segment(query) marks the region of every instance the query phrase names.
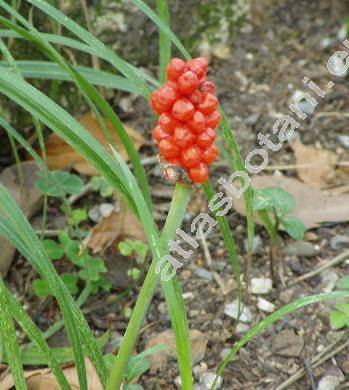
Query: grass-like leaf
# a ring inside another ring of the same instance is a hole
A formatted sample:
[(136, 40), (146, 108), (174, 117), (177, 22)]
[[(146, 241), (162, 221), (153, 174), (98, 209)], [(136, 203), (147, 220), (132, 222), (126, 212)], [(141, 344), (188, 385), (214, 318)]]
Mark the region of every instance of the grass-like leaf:
[[(168, 36), (159, 29), (159, 77), (160, 83), (164, 83), (166, 79), (166, 68), (171, 58), (171, 45), (172, 43)], [(157, 11), (161, 20), (166, 24), (169, 25), (169, 11), (168, 7), (167, 0), (157, 0)]]
[[(139, 74), (126, 62), (85, 29), (68, 17), (63, 13), (45, 1), (39, 0), (25, 0), (28, 2), (38, 8), (45, 13), (50, 16), (50, 18), (56, 21), (64, 26), (81, 40), (98, 52), (100, 52), (104, 59), (113, 65), (117, 69), (139, 89), (141, 93), (148, 97), (150, 96), (150, 89)], [(6, 9), (10, 12), (7, 6), (3, 8)]]
[[(30, 339), (34, 342), (37, 352), (41, 358), (41, 364), (46, 364), (50, 367), (62, 389), (71, 389), (66, 379), (53, 351), (48, 346), (42, 334), (30, 317), (9, 291), (4, 285), (2, 280), (0, 277), (0, 295), (4, 296), (7, 304), (8, 310)], [(23, 360), (23, 350), (21, 356), (21, 364), (25, 365), (25, 360)]]
[[(345, 298), (349, 298), (349, 291), (342, 291), (338, 292), (325, 293), (314, 295), (299, 299), (295, 301), (284, 306), (278, 310), (271, 314), (265, 318), (252, 328), (246, 332), (246, 333), (234, 346), (230, 352), (225, 359), (221, 362), (217, 371), (217, 375), (221, 375), (229, 361), (235, 356), (238, 351), (252, 339), (263, 332), (269, 327), (277, 321), (283, 318), (287, 315), (307, 305), (325, 301), (340, 299)], [(210, 388), (214, 390), (217, 379), (217, 376), (215, 381)]]
[(4, 347), (6, 353), (9, 358), (9, 364), (16, 389), (21, 390), (26, 390), (26, 386), (22, 364), (21, 359), (19, 346), (17, 342), (17, 338), (15, 329), (13, 321), (3, 289), (0, 281), (0, 337), (3, 343)]
[[(18, 69), (24, 78), (29, 79), (57, 80), (60, 81), (73, 81), (72, 77), (66, 72), (62, 70), (60, 66), (54, 63), (46, 61), (15, 61)], [(138, 91), (131, 82), (130, 82), (124, 77), (111, 74), (111, 73), (83, 66), (74, 66), (75, 71), (79, 73), (89, 82), (94, 85), (100, 86), (137, 94)], [(6, 63), (0, 61), (0, 66), (9, 67)]]

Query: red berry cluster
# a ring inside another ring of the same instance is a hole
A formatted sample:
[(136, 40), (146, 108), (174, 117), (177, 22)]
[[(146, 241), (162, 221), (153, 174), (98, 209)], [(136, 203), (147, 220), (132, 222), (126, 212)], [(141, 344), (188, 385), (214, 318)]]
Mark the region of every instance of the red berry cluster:
[(158, 125), (153, 132), (153, 139), (159, 143), (160, 156), (170, 164), (178, 165), (186, 169), (191, 180), (196, 183), (202, 183), (208, 180), (208, 166), (219, 156), (219, 151), (214, 142), (216, 137), (215, 130), (221, 119), (218, 109), (218, 98), (214, 95), (215, 89), (214, 82), (206, 80), (206, 73), (208, 66), (206, 59), (202, 58), (197, 58), (186, 62), (178, 58), (173, 58), (167, 68), (167, 80), (165, 84), (151, 95), (151, 105), (154, 112), (159, 115)]

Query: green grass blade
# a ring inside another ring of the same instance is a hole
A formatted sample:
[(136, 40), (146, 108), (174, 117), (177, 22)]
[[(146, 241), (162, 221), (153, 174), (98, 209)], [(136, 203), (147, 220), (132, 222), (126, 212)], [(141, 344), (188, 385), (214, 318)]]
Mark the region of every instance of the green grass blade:
[[(217, 375), (221, 375), (229, 362), (243, 346), (247, 344), (253, 338), (260, 334), (274, 323), (289, 314), (305, 306), (323, 301), (333, 300), (345, 298), (349, 298), (349, 291), (342, 291), (338, 292), (325, 293), (314, 295), (299, 299), (280, 308), (280, 309), (269, 315), (248, 331), (246, 333), (234, 346), (231, 351), (225, 359), (221, 362), (217, 371)], [(215, 383), (214, 383), (210, 389), (214, 389)]]
[[(55, 49), (50, 44), (43, 40), (35, 28), (29, 24), (30, 32), (20, 28), (11, 22), (5, 19), (0, 17), (0, 21), (4, 24), (13, 29), (38, 47), (41, 51), (60, 65), (72, 78), (84, 96), (95, 115), (109, 142), (113, 144), (113, 140), (103, 118), (97, 109), (109, 120), (119, 137), (121, 142), (128, 154), (132, 163), (141, 188), (149, 208), (151, 208), (151, 197), (145, 172), (133, 143), (131, 139), (117, 115), (95, 87), (91, 86), (82, 75), (75, 71)], [(12, 11), (13, 15), (21, 21), (23, 17)]]
[(79, 378), (80, 386), (83, 390), (87, 388), (86, 374), (82, 346), (85, 343), (92, 361), (102, 382), (105, 383), (106, 379), (106, 368), (97, 344), (82, 314), (74, 301), (67, 288), (58, 275), (42, 244), (34, 232), (31, 226), (4, 187), (0, 186), (0, 233), (10, 241), (23, 255), (33, 266), (40, 276), (48, 282), (52, 293), (56, 298), (60, 307), (66, 327), (70, 343), (74, 351), (75, 361)]
[[(219, 216), (217, 213), (221, 210), (217, 208), (214, 212), (215, 217), (219, 224), (225, 245), (228, 251), (236, 281), (237, 285), (239, 302), (241, 301), (242, 297), (241, 274), (239, 261), (236, 247), (234, 239), (227, 220), (226, 216)], [(216, 193), (215, 192), (210, 181), (208, 181), (202, 185), (208, 202), (210, 202)]]
[[(53, 352), (51, 351), (41, 333), (30, 317), (21, 306), (4, 285), (2, 280), (0, 277), (0, 294), (5, 296), (9, 310), (14, 318), (28, 336), (34, 343), (43, 362), (48, 365), (51, 369), (62, 389), (71, 389), (59, 365)], [(21, 357), (22, 364), (26, 364), (23, 360), (23, 351)]]
[(55, 132), (76, 150), (102, 174), (103, 174), (113, 187), (118, 190), (132, 210), (135, 210), (132, 198), (128, 192), (122, 173), (111, 157), (97, 141), (85, 128), (63, 109), (31, 85), (9, 71), (4, 69), (0, 74), (0, 91), (16, 102), (33, 115), (44, 123)]
[[(62, 70), (60, 66), (54, 63), (45, 61), (16, 61), (17, 68), (24, 78), (29, 79), (57, 80), (60, 81), (74, 81), (71, 76)], [(139, 91), (124, 77), (114, 75), (108, 72), (82, 66), (73, 66), (74, 70), (79, 73), (91, 84), (105, 87), (136, 94)], [(0, 61), (0, 66), (9, 67), (4, 62)]]
[(9, 359), (9, 364), (14, 383), (17, 390), (23, 390), (27, 389), (25, 381), (23, 369), (21, 361), (19, 345), (18, 346), (16, 333), (12, 318), (9, 309), (5, 295), (1, 292), (1, 285), (0, 287), (0, 336), (2, 341), (4, 345), (5, 352)]
[[(166, 68), (171, 58), (171, 45), (172, 43), (168, 36), (161, 31), (163, 30), (159, 30), (159, 79), (161, 84), (165, 82), (166, 78)], [(157, 0), (157, 11), (160, 18), (165, 24), (169, 25), (169, 11), (168, 7), (167, 0)]]
[[(105, 53), (101, 53), (100, 51), (94, 49), (88, 45), (81, 42), (65, 36), (47, 33), (40, 33), (41, 37), (46, 41), (50, 43), (71, 48), (88, 54), (94, 55), (102, 59), (105, 59)], [(140, 77), (145, 81), (154, 86), (157, 87), (159, 86), (159, 82), (154, 78), (142, 70), (137, 68), (130, 64), (128, 64), (131, 69)], [(0, 29), (0, 38), (9, 38), (24, 39), (21, 35), (12, 30)], [(134, 90), (141, 94), (141, 91), (131, 82)]]
[[(108, 62), (109, 62), (117, 69), (139, 89), (143, 95), (148, 97), (150, 96), (150, 92), (149, 88), (140, 75), (134, 71), (134, 68), (129, 66), (129, 64), (118, 56), (90, 33), (60, 11), (45, 1), (39, 0), (25, 0), (29, 3), (35, 6), (65, 27), (80, 39), (90, 46), (95, 50), (100, 52)], [(10, 12), (9, 8), (2, 0), (1, 3), (3, 8)]]
[(191, 58), (189, 53), (169, 27), (167, 23), (162, 20), (150, 7), (141, 0), (131, 0), (144, 14), (148, 16), (159, 29), (174, 43), (180, 51), (185, 59), (189, 59)]

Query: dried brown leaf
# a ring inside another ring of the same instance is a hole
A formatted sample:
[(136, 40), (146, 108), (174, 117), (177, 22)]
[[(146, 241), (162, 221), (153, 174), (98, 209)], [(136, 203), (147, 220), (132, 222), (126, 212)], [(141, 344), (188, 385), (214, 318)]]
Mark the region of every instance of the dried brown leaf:
[(92, 230), (87, 238), (83, 241), (83, 247), (90, 249), (92, 253), (96, 254), (97, 253), (103, 252), (112, 245), (125, 239), (140, 240), (146, 243), (146, 236), (143, 227), (139, 221), (118, 195), (116, 196), (121, 207), (120, 212), (112, 211), (108, 217), (103, 218)]
[[(338, 160), (338, 155), (330, 151), (322, 149), (316, 149), (315, 147), (303, 145), (300, 140), (296, 140), (291, 146), (294, 152), (297, 168), (297, 172), (300, 179), (305, 183), (315, 188), (323, 189), (335, 178), (335, 167)], [(305, 165), (313, 165), (310, 167), (301, 167)]]
[[(320, 190), (303, 183), (296, 179), (282, 176), (276, 176), (263, 175), (251, 178), (251, 183), (254, 188), (259, 189), (270, 187), (280, 187), (292, 194), (295, 200), (296, 205), (295, 210), (289, 213), (302, 221), (307, 228), (311, 228), (318, 227), (321, 223), (330, 222), (334, 223), (345, 222), (349, 220), (349, 195), (343, 195), (337, 196), (329, 195)], [(243, 200), (233, 197), (234, 204), (237, 211), (241, 214), (245, 215), (245, 210)], [(261, 222), (256, 215), (255, 220), (259, 224)]]
[[(56, 380), (54, 375), (50, 369), (44, 368), (45, 369), (29, 370), (24, 372), (28, 390), (60, 390), (60, 387)], [(88, 384), (88, 390), (104, 390), (100, 382), (97, 374), (89, 359), (86, 358), (85, 360)], [(63, 372), (67, 379), (72, 389), (72, 390), (76, 390), (80, 389), (78, 380), (77, 371), (75, 366), (69, 366), (63, 369)], [(9, 372), (0, 383), (0, 390), (11, 390), (14, 386), (12, 375)]]
[[(49, 136), (46, 141), (47, 163), (50, 170), (61, 170), (72, 167), (80, 173), (90, 176), (97, 175), (98, 173), (84, 158), (69, 145), (57, 135), (54, 133)], [(91, 111), (79, 119), (79, 121), (104, 147), (107, 153), (110, 153), (109, 142), (105, 134)], [(112, 138), (117, 146), (118, 151), (123, 158), (128, 162), (128, 156), (117, 135), (111, 124), (108, 120), (104, 120)], [(145, 138), (141, 135), (133, 128), (125, 126), (126, 129), (131, 138), (137, 151), (145, 142)]]

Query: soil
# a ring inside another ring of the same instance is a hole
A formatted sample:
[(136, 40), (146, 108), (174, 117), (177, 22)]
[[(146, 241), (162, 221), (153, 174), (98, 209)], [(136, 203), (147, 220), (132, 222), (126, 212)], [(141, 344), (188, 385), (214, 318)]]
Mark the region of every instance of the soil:
[[(306, 75), (324, 89), (331, 77), (326, 68), (328, 57), (341, 47), (337, 38), (345, 17), (349, 17), (349, 1), (336, 2), (327, 0), (263, 1), (255, 3), (250, 18), (227, 44), (232, 54), (228, 59), (212, 58), (209, 76), (215, 81), (218, 96), (235, 132), (243, 157), (256, 147), (258, 131), (265, 133), (271, 129), (278, 114), (288, 114), (291, 97), (296, 90), (306, 90), (302, 80)], [(328, 302), (309, 306), (286, 317), (255, 338), (240, 350), (237, 360), (228, 364), (223, 376), (223, 389), (274, 389), (307, 363), (338, 337), (338, 333), (330, 329), (329, 316), (334, 304)], [(205, 333), (209, 341), (201, 366), (202, 371), (215, 372), (226, 350), (242, 337), (233, 319), (224, 313), (225, 306), (236, 298), (236, 286), (231, 266), (218, 229), (207, 238), (207, 246), (212, 258), (212, 268), (202, 246), (184, 265), (178, 272), (186, 302), (189, 327)], [(323, 276), (316, 276), (292, 286), (297, 277), (319, 267), (322, 261), (329, 261), (341, 252), (331, 249), (330, 239), (337, 235), (349, 236), (349, 223), (326, 225), (312, 231), (308, 237), (319, 250), (314, 256), (283, 256), (287, 287), (279, 284), (263, 297), (278, 308), (295, 299), (324, 291)], [(340, 153), (344, 152), (338, 140), (338, 135), (348, 135), (348, 118), (342, 115), (349, 107), (348, 78), (336, 79), (334, 86), (307, 120), (303, 121), (298, 133), (303, 144), (320, 144), (326, 149)], [(84, 306), (88, 320), (97, 335), (101, 335), (108, 327), (116, 338), (121, 336), (128, 324), (123, 309), (134, 306), (140, 287), (136, 285), (127, 296), (109, 305), (104, 293), (91, 297)], [(36, 276), (22, 258), (18, 257), (13, 264), (7, 278), (7, 284), (19, 295), (38, 324), (44, 329), (58, 319), (57, 306), (49, 299), (43, 302), (34, 297), (29, 284)], [(163, 292), (158, 288), (151, 305), (136, 350), (141, 352), (149, 339), (172, 326), (165, 309)], [(349, 348), (347, 347), (288, 387), (288, 389), (311, 389), (310, 379), (313, 374), (316, 383), (324, 375), (338, 366), (346, 376), (340, 388), (349, 388)], [(148, 139), (154, 122), (146, 102), (139, 98), (134, 101), (132, 112), (124, 112), (117, 103), (124, 94), (118, 94), (111, 100), (121, 117), (134, 127), (141, 130)], [(162, 226), (169, 205), (168, 186), (161, 178), (155, 165), (147, 165), (146, 168), (153, 190), (156, 221)], [(170, 359), (162, 371), (143, 375), (140, 382), (147, 389), (175, 389), (174, 379), (178, 376), (176, 361)], [(258, 254), (253, 255), (251, 277), (269, 278), (270, 243), (267, 234), (258, 224), (255, 229), (262, 242)], [(238, 246), (242, 269), (247, 259), (244, 243), (246, 236), (246, 223), (243, 217), (233, 211), (229, 216), (229, 222)], [(184, 231), (190, 231), (190, 222), (198, 212), (207, 210), (202, 192), (197, 190), (183, 224)], [(294, 164), (293, 152), (286, 144), (280, 151), (269, 155), (271, 166)], [(268, 315), (257, 308), (257, 296), (252, 294), (244, 300), (253, 315), (252, 326)], [(218, 191), (218, 178), (231, 172), (229, 166), (222, 161), (211, 170), (212, 181)], [(216, 279), (208, 280), (198, 276), (198, 267), (217, 273), (224, 286), (231, 286), (224, 294)], [(329, 269), (339, 277), (348, 274), (348, 262)], [(290, 353), (274, 346), (281, 343), (300, 344), (300, 348)], [(49, 225), (60, 213), (57, 204), (52, 202), (49, 209)], [(149, 143), (141, 149), (142, 157), (154, 156), (157, 150)], [(102, 199), (87, 197), (78, 200), (80, 205), (103, 203)], [(63, 333), (51, 341), (51, 345), (62, 345), (66, 341)], [(280, 232), (282, 246), (286, 247), (294, 241)], [(337, 112), (336, 117), (320, 117), (318, 113)], [(288, 169), (282, 173), (296, 178), (296, 170)], [(121, 293), (125, 288), (112, 288), (113, 296)], [(200, 362), (194, 371), (199, 372)], [(333, 43), (325, 45), (327, 39)], [(108, 345), (110, 351), (114, 345)]]

